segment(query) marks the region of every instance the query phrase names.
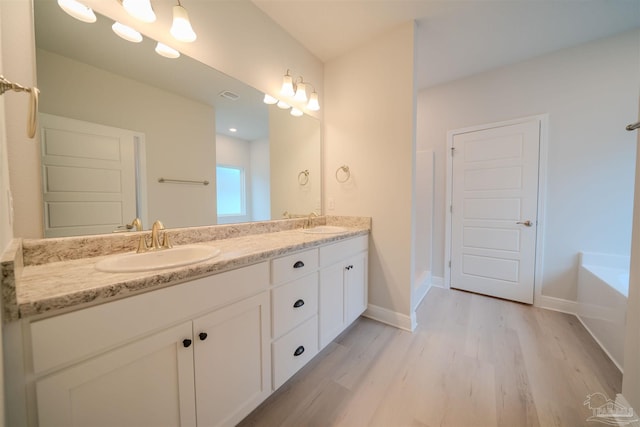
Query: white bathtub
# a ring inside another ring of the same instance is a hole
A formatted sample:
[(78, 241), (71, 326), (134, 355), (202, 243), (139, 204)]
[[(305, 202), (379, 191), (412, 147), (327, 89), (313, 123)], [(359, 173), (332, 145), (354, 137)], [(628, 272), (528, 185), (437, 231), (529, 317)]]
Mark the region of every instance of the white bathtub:
[(580, 252), (579, 257), (578, 288), (578, 318), (622, 372), (626, 312), (629, 280), (629, 269), (630, 257), (627, 256)]

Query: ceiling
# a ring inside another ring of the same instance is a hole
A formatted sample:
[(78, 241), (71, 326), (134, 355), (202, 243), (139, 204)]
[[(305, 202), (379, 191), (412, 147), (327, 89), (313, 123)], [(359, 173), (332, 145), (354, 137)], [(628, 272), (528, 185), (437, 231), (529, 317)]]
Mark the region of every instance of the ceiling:
[(407, 21), (416, 20), (416, 87), (420, 89), (453, 80), (557, 50), (640, 27), (640, 0), (475, 0), (469, 1), (449, 0), (251, 0), (262, 10), (323, 62), (336, 58)]

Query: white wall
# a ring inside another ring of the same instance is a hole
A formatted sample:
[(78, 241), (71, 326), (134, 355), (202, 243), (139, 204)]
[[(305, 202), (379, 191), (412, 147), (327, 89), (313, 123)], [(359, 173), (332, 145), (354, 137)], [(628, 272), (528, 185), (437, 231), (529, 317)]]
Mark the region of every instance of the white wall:
[[(375, 310), (377, 317), (390, 316), (384, 319), (406, 328), (411, 328), (412, 237), (414, 138), (414, 94), (413, 77), (414, 55), (414, 23), (407, 23), (371, 41), (363, 46), (325, 64), (326, 109), (324, 118), (325, 206), (335, 205), (334, 209), (329, 208), (328, 214), (372, 216), (369, 261), (369, 314)], [(342, 185), (336, 181), (335, 172), (343, 164), (348, 165), (351, 172), (351, 179)]]
[(416, 151), (415, 204), (415, 218), (413, 250), (415, 260), (414, 267), (415, 282), (413, 287), (412, 306), (415, 309), (432, 283), (433, 220), (434, 204), (434, 174), (435, 156), (433, 151), (429, 150)]
[[(215, 112), (213, 107), (174, 94), (49, 52), (37, 49), (37, 66), (40, 88), (46, 96), (42, 96), (40, 108), (41, 112), (145, 133), (147, 173), (147, 188), (149, 223), (159, 218), (167, 228), (216, 224), (215, 172)], [(159, 183), (159, 177), (190, 180), (209, 180), (209, 186)], [(145, 229), (150, 228), (151, 224), (144, 224)]]
[[(631, 254), (630, 278), (626, 319), (624, 354), (622, 394), (629, 403), (636, 413), (640, 413), (640, 367), (638, 360), (640, 353), (640, 316), (640, 168), (637, 168), (635, 178), (635, 195), (633, 217), (633, 230)], [(635, 131), (638, 145), (640, 143), (640, 130)], [(637, 151), (636, 164), (640, 164), (640, 150)], [(640, 113), (638, 117), (640, 121)]]
[[(274, 105), (269, 105), (270, 180), (271, 188), (271, 218), (280, 219), (285, 211), (298, 215), (307, 215), (313, 212), (320, 213), (321, 207), (321, 184), (322, 168), (320, 156), (320, 123), (314, 118), (308, 116), (292, 117), (288, 110), (281, 109)], [(299, 174), (305, 170), (309, 170), (308, 181)]]
[(436, 154), (434, 233), (434, 276), (443, 276), (444, 250), (446, 132), (453, 129), (545, 113), (549, 113), (549, 137), (546, 212), (544, 222), (543, 294), (563, 299), (576, 300), (577, 252), (585, 251), (628, 255), (630, 250), (635, 152), (634, 136), (624, 130), (624, 125), (635, 120), (638, 112), (637, 98), (640, 72), (639, 32), (635, 31), (560, 51), (422, 91), (418, 94), (418, 118), (417, 139), (418, 149), (434, 150)]
[(270, 164), (269, 139), (254, 140), (250, 144), (251, 181), (252, 195), (252, 220), (257, 221), (271, 220), (271, 209), (270, 194), (271, 190), (270, 181)]
[(219, 217), (217, 222), (221, 223), (244, 222), (251, 221), (252, 203), (252, 186), (251, 153), (250, 142), (240, 139), (221, 134), (217, 134), (216, 141), (216, 165), (227, 166), (234, 166), (244, 169), (245, 175), (245, 201), (246, 215), (242, 216), (226, 217)]
[[(39, 136), (34, 139), (29, 139), (26, 134), (26, 127), (29, 99), (26, 93), (5, 93), (5, 107), (7, 146), (7, 157), (9, 165), (9, 172), (15, 213), (13, 231), (15, 236), (26, 237), (38, 237), (43, 235), (43, 205), (40, 198), (34, 195), (42, 195)], [(31, 0), (14, 0), (12, 1), (2, 1), (3, 10), (2, 35), (4, 42), (2, 47), (3, 63), (2, 74), (10, 80), (27, 87), (36, 86), (35, 63), (35, 41), (32, 20)]]

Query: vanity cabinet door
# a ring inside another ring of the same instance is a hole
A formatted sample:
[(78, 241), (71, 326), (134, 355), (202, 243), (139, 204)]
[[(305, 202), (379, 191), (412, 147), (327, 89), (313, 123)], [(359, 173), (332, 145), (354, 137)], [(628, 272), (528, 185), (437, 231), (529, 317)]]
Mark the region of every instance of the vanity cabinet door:
[[(335, 259), (337, 255), (344, 255), (339, 262), (325, 267), (320, 270), (319, 296), (319, 345), (321, 350), (327, 345), (366, 310), (368, 302), (367, 266), (368, 252), (366, 251), (355, 254), (347, 252), (356, 244), (360, 247), (366, 245), (366, 240), (362, 239), (358, 241), (354, 240), (336, 244), (326, 254), (325, 259)], [(324, 253), (321, 248), (321, 258)]]
[(345, 269), (345, 281), (346, 305), (345, 314), (347, 326), (355, 320), (366, 310), (368, 302), (367, 271), (367, 253), (362, 253), (353, 257), (347, 261)]
[(344, 265), (341, 263), (320, 270), (319, 297), (319, 345), (321, 350), (327, 345), (344, 329), (346, 320), (344, 314), (345, 299), (344, 288)]
[(179, 325), (138, 340), (37, 380), (36, 387), (39, 426), (91, 427), (196, 426), (194, 388), (192, 326), (191, 321)]
[(234, 426), (263, 401), (270, 394), (271, 375), (269, 293), (264, 292), (213, 312), (193, 320), (196, 395), (198, 426)]

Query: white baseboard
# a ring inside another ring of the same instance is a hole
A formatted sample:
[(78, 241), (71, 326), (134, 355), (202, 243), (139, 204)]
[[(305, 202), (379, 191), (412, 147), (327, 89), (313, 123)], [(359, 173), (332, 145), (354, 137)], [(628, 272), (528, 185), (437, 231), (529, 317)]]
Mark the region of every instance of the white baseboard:
[(596, 342), (609, 358), (618, 369), (623, 374), (623, 368), (602, 343), (589, 327), (583, 320), (580, 315), (575, 314), (577, 318), (583, 326)]
[(367, 309), (363, 314), (363, 316), (395, 327), (406, 331), (413, 332), (417, 325), (415, 311), (409, 316), (381, 307), (375, 305), (369, 304)]
[(432, 286), (443, 288), (445, 287), (444, 284), (444, 278), (442, 277), (436, 276), (432, 276), (432, 283), (431, 281)]
[(534, 306), (546, 309), (575, 315), (577, 316), (578, 308), (578, 302), (554, 297), (542, 295), (534, 297)]
[(418, 284), (414, 291), (412, 299), (413, 302), (412, 311), (415, 311), (422, 301), (428, 292), (431, 287), (432, 281), (431, 271), (423, 271), (422, 274), (415, 280)]

